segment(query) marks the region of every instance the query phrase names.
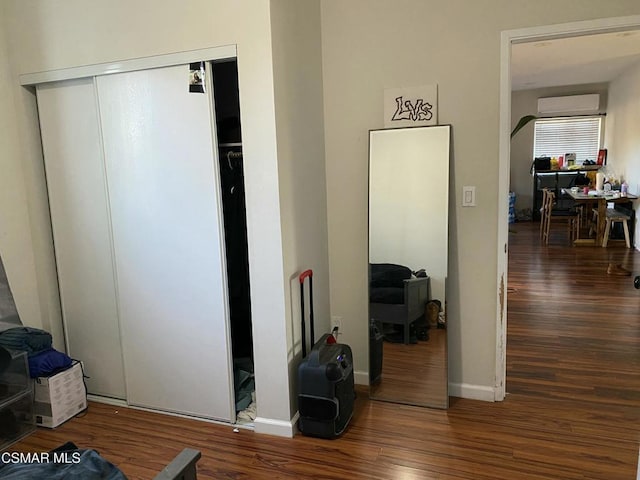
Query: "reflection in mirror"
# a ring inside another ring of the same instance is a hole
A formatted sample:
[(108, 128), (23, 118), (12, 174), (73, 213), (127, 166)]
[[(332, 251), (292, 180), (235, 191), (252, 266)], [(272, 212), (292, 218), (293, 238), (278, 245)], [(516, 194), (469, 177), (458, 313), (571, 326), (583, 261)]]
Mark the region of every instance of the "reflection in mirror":
[(446, 304), (445, 287), (447, 275), (450, 126), (432, 126), (370, 131), (369, 142), (369, 317), (370, 351), (370, 396), (375, 399), (415, 405), (448, 408), (447, 344), (445, 308)]
[(18, 315), (5, 270), (3, 265), (1, 255), (0, 257), (0, 331), (10, 328), (16, 325), (20, 325), (20, 321)]

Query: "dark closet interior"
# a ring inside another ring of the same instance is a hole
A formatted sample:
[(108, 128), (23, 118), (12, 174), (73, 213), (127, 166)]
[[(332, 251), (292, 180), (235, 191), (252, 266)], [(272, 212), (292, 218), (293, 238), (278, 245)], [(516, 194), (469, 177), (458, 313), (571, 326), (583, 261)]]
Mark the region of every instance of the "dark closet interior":
[[(242, 412), (255, 403), (253, 372), (253, 349), (250, 292), (245, 192), (237, 66), (237, 60), (212, 61), (212, 68), (219, 164), (224, 223), (232, 350), (234, 362), (234, 380), (237, 412)], [(251, 415), (239, 416), (239, 420), (252, 421)]]

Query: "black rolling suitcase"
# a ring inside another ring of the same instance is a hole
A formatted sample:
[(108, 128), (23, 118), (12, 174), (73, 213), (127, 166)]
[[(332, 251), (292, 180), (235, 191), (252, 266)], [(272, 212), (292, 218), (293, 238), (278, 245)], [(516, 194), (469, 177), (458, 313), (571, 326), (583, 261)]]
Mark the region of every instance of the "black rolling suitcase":
[[(326, 438), (335, 438), (345, 430), (353, 414), (355, 396), (352, 351), (348, 345), (336, 343), (335, 337), (330, 333), (322, 336), (318, 342), (314, 344), (312, 277), (312, 270), (306, 270), (299, 277), (301, 287), (302, 345), (303, 359), (298, 369), (298, 405), (299, 415), (298, 428), (305, 435)], [(309, 277), (310, 305), (310, 335), (312, 347), (311, 352), (306, 357), (306, 343), (304, 305), (304, 280)]]

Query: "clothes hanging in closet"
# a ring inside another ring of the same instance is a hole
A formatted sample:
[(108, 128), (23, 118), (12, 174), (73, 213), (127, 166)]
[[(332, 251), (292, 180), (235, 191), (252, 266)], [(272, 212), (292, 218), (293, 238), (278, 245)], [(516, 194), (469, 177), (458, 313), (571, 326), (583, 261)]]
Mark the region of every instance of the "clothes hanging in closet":
[[(220, 159), (221, 182), (227, 259), (227, 268), (229, 296), (231, 319), (231, 334), (234, 357), (252, 357), (252, 342), (248, 252), (247, 237), (246, 207), (242, 158), (237, 147), (231, 150), (221, 147)], [(235, 151), (235, 155), (230, 154)]]

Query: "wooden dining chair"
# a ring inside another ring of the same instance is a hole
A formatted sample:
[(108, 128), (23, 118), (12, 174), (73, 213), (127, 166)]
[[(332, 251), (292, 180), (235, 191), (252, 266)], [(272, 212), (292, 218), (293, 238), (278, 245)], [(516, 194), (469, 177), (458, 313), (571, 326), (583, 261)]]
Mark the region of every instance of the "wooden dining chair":
[(552, 223), (562, 223), (566, 224), (568, 240), (571, 246), (578, 235), (579, 221), (579, 212), (572, 209), (558, 209), (554, 208), (555, 202), (555, 192), (545, 188), (543, 191), (543, 202), (541, 210), (541, 216), (540, 237), (541, 241), (544, 245), (548, 245), (549, 241), (550, 229)]
[(599, 217), (599, 213), (598, 208), (592, 208), (592, 217), (589, 224), (589, 229), (588, 236), (591, 237), (597, 232), (597, 229)]
[(606, 224), (602, 247), (607, 247), (610, 235), (610, 232), (613, 224), (619, 222), (623, 224), (623, 228), (624, 232), (626, 247), (631, 248), (630, 240), (630, 236), (629, 232), (628, 223), (631, 217), (622, 212), (616, 210), (612, 208), (607, 208), (606, 213)]
[(540, 222), (539, 237), (542, 244), (546, 243), (545, 242), (546, 229), (547, 219), (547, 211), (548, 189), (544, 188), (542, 192), (542, 201), (541, 206), (539, 210), (540, 216)]

